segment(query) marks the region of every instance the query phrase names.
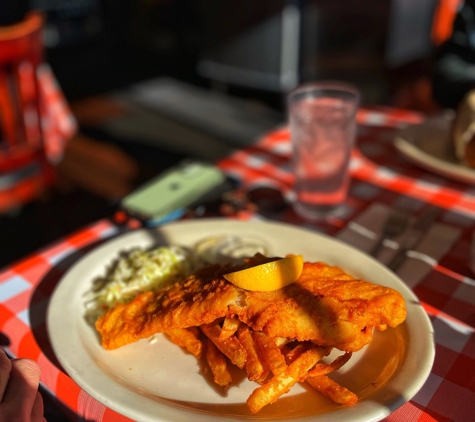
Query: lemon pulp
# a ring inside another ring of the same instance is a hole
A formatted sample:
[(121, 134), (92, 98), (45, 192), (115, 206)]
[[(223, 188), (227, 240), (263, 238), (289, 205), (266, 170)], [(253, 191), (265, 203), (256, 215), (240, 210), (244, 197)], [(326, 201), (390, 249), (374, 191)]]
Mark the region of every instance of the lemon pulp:
[(244, 289), (254, 291), (272, 291), (280, 289), (296, 281), (302, 272), (303, 268), (303, 259), (302, 255), (292, 255), (281, 259), (223, 275), (225, 279), (237, 286)]

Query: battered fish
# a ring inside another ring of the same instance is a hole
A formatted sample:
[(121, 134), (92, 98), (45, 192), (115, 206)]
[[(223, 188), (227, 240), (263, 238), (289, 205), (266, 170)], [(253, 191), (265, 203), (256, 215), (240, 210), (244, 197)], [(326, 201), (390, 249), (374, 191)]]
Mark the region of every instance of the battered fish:
[[(256, 331), (261, 331), (270, 336), (302, 341), (309, 340), (321, 346), (329, 346), (348, 352), (357, 351), (371, 341), (373, 326), (382, 331), (388, 326), (395, 327), (404, 321), (406, 316), (405, 302), (401, 294), (393, 289), (353, 278), (339, 268), (319, 263), (304, 263), (303, 272), (297, 281), (279, 290), (270, 292), (259, 292), (243, 290), (224, 279), (223, 275), (235, 270), (228, 266), (212, 265), (173, 285), (158, 291), (143, 293), (127, 304), (117, 305), (99, 318), (95, 325), (102, 338), (102, 346), (106, 349), (114, 349), (164, 331), (208, 324), (221, 317), (236, 317)], [(248, 261), (248, 267), (276, 259), (257, 255)]]

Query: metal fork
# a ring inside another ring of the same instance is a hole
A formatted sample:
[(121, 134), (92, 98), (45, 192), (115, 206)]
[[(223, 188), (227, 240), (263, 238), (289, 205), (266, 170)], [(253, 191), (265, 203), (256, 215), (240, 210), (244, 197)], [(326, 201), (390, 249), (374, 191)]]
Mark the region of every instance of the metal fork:
[(384, 223), (382, 232), (377, 243), (373, 247), (370, 252), (371, 256), (376, 256), (379, 252), (385, 240), (389, 238), (394, 237), (400, 234), (404, 231), (407, 226), (409, 219), (410, 212), (408, 203), (404, 203), (400, 208), (396, 208), (391, 211), (385, 223)]

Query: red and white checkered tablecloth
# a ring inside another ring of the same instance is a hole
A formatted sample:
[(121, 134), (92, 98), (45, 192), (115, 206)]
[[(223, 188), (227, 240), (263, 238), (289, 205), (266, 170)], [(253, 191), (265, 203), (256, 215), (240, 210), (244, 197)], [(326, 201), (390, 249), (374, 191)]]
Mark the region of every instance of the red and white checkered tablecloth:
[[(363, 109), (358, 116), (360, 127), (358, 141), (351, 160), (352, 184), (345, 211), (340, 218), (321, 223), (303, 222), (289, 209), (283, 211), (276, 219), (334, 235), (376, 201), (392, 206), (403, 193), (413, 197), (422, 203), (432, 203), (445, 209), (438, 220), (461, 229), (462, 234), (451, 250), (436, 263), (429, 272), (414, 288), (435, 328), (436, 358), (431, 374), (422, 389), (414, 398), (388, 417), (387, 421), (470, 421), (475, 419), (475, 277), (468, 267), (471, 237), (475, 226), (475, 188), (429, 173), (409, 163), (397, 155), (392, 145), (394, 131), (401, 125), (420, 122), (423, 116), (405, 111), (388, 109)], [(45, 315), (51, 293), (66, 270), (99, 243), (123, 230), (106, 220), (102, 220), (41, 250), (4, 270), (0, 275), (0, 343), (14, 356), (34, 358), (42, 367), (42, 385), (74, 414), (87, 421), (112, 422), (129, 420), (89, 396), (62, 370), (50, 346), (45, 325)], [(291, 201), (293, 177), (289, 167), (290, 143), (287, 128), (281, 128), (269, 134), (252, 146), (236, 152), (218, 163), (228, 174), (242, 181), (244, 187), (267, 185), (278, 186)], [(260, 218), (244, 213), (237, 218)]]

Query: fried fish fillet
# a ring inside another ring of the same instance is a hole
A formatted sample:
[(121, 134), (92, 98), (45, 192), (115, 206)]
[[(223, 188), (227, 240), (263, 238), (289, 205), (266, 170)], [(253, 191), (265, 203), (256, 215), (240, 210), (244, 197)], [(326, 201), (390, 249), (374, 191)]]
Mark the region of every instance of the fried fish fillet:
[[(302, 341), (308, 340), (322, 346), (328, 346), (349, 352), (357, 351), (372, 340), (373, 327), (383, 330), (388, 326), (395, 327), (404, 321), (406, 316), (405, 302), (401, 294), (393, 289), (353, 278), (339, 268), (319, 263), (304, 263), (303, 272), (297, 281), (279, 290), (270, 292), (247, 291), (236, 286), (224, 279), (223, 275), (235, 270), (228, 266), (212, 265), (171, 286), (155, 292), (143, 293), (129, 303), (115, 306), (97, 320), (96, 327), (102, 337), (102, 346), (106, 349), (112, 349), (173, 329), (204, 325), (222, 317), (236, 317), (254, 330), (261, 331), (270, 336)], [(256, 256), (248, 261), (251, 266), (271, 260), (262, 256)]]

